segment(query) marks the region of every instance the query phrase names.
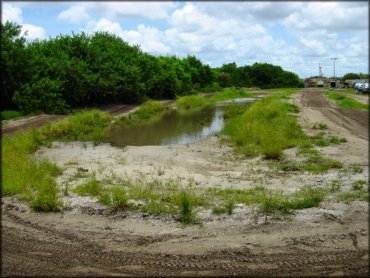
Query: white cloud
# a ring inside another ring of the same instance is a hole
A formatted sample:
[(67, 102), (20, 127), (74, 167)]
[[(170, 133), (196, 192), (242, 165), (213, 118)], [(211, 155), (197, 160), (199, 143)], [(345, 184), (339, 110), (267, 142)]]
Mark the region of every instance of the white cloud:
[(21, 9), (13, 5), (6, 3), (2, 5), (3, 12), (2, 13), (2, 22), (4, 23), (7, 21), (14, 22), (18, 24), (21, 24), (22, 22), (22, 13)]
[(107, 2), (83, 2), (74, 5), (58, 14), (58, 19), (73, 23), (81, 23), (93, 17), (103, 17), (112, 20), (117, 20), (121, 18), (129, 17), (156, 20), (164, 19), (168, 18), (170, 11), (176, 7), (176, 4), (169, 2)]
[(293, 31), (310, 31), (320, 29), (337, 32), (337, 31), (350, 30), (363, 30), (368, 29), (368, 8), (366, 3), (361, 4), (351, 5), (339, 2), (312, 2), (302, 6), (301, 10), (297, 10), (284, 20), (283, 24), (289, 29)]
[(45, 32), (44, 28), (32, 24), (24, 23), (23, 22), (22, 10), (21, 10), (20, 6), (16, 6), (11, 4), (5, 3), (2, 8), (3, 8), (2, 21), (4, 22), (9, 21), (14, 22), (20, 25), (22, 25), (21, 30), (21, 35), (24, 36), (28, 40), (42, 39), (45, 38)]
[(73, 6), (68, 9), (63, 11), (58, 15), (58, 19), (73, 23), (79, 23), (84, 22), (90, 19), (90, 15), (87, 12), (84, 6), (76, 5), (77, 6)]
[(156, 28), (152, 27), (147, 27), (141, 23), (137, 28), (137, 30), (123, 30), (120, 24), (116, 22), (113, 22), (105, 18), (101, 18), (98, 22), (90, 22), (87, 26), (85, 30), (89, 33), (97, 31), (104, 31), (109, 32), (115, 34), (120, 37), (125, 41), (134, 45), (139, 45), (143, 51), (149, 52), (157, 54), (166, 54), (170, 52), (170, 48), (163, 43), (163, 33)]
[(209, 15), (218, 15), (216, 16), (223, 19), (230, 18), (236, 18), (239, 20), (249, 20), (253, 19), (257, 20), (274, 21), (282, 19), (289, 15), (293, 12), (300, 9), (303, 3), (291, 2), (269, 2), (238, 2), (237, 3), (219, 2), (210, 4), (206, 2), (200, 2), (194, 3), (199, 10)]
[(45, 30), (41, 27), (30, 24), (23, 24), (22, 27), (21, 32), (28, 40), (43, 39), (45, 38)]

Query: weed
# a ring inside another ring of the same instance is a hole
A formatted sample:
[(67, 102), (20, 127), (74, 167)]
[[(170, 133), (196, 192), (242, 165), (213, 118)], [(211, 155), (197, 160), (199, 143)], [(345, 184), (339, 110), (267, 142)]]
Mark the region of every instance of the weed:
[(352, 165), (351, 164), (350, 169), (354, 174), (358, 174), (363, 172), (363, 168), (357, 165)]
[(321, 122), (319, 123), (315, 123), (312, 127), (312, 129), (316, 129), (323, 130), (329, 129), (328, 128), (327, 124)]
[(219, 207), (217, 206), (212, 209), (212, 214), (217, 215), (219, 215), (227, 213), (227, 209), (224, 207)]
[(228, 215), (231, 215), (233, 212), (234, 206), (235, 208), (235, 204), (234, 200), (230, 199), (230, 201), (229, 199), (225, 205), (225, 208)]
[(359, 200), (367, 202), (369, 201), (369, 195), (367, 190), (361, 189), (362, 190), (357, 190), (350, 192), (344, 192), (340, 193), (337, 197), (337, 201), (347, 203), (349, 203), (356, 200)]
[(329, 187), (329, 191), (331, 192), (335, 192), (339, 190), (341, 186), (341, 184), (339, 180), (332, 180)]
[(42, 186), (39, 187), (37, 191), (30, 204), (30, 206), (33, 210), (38, 211), (42, 211), (46, 212), (53, 211), (59, 211), (60, 209), (61, 204), (57, 197), (57, 191), (58, 193), (55, 183), (55, 181), (51, 179), (46, 183), (42, 183)]
[(73, 160), (68, 162), (67, 162), (63, 165), (68, 166), (78, 165), (78, 162)]
[(123, 190), (123, 189), (115, 187), (111, 189), (111, 207), (115, 209), (122, 209), (126, 207), (127, 207), (128, 202), (128, 198), (126, 194)]
[(165, 170), (160, 168), (158, 168), (157, 171), (157, 175), (160, 176), (164, 175), (165, 174)]
[(366, 185), (369, 183), (365, 180), (358, 180), (354, 182), (353, 183), (353, 187), (352, 185), (353, 190), (363, 190), (365, 185)]
[(343, 138), (335, 136), (330, 136), (329, 139), (329, 143), (332, 144), (339, 144), (345, 142), (347, 142), (347, 139), (345, 138)]
[(154, 214), (174, 214), (176, 213), (176, 209), (174, 205), (165, 201), (159, 201), (151, 200), (147, 202), (139, 209), (143, 212)]
[(184, 224), (190, 224), (195, 223), (195, 217), (193, 212), (194, 202), (194, 196), (190, 195), (188, 192), (183, 191), (178, 194), (176, 202), (179, 207), (180, 211), (180, 216), (179, 220)]
[(72, 191), (81, 196), (97, 196), (101, 193), (103, 188), (99, 181), (97, 181), (96, 179), (92, 179), (86, 183), (76, 186)]
[(298, 152), (297, 153), (298, 155), (302, 155), (308, 157), (315, 156), (319, 156), (320, 154), (320, 152), (318, 150), (310, 148), (304, 147), (306, 148), (299, 148)]

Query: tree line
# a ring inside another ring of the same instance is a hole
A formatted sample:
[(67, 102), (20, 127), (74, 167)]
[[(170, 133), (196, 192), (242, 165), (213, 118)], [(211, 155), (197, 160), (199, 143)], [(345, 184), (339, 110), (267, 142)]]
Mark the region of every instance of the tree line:
[(132, 103), (139, 103), (148, 98), (155, 99), (172, 98), (204, 91), (211, 91), (228, 86), (269, 88), (280, 87), (298, 87), (299, 79), (296, 74), (284, 70), (279, 66), (263, 63), (256, 63), (250, 66), (243, 66), (239, 67), (234, 63), (225, 64), (219, 68), (212, 68), (208, 65), (202, 63), (197, 57), (190, 55), (181, 59), (175, 56), (156, 56), (143, 52), (138, 45), (132, 46), (116, 35), (105, 32), (96, 32), (90, 35), (83, 33), (59, 36), (45, 40), (36, 40), (28, 43), (21, 33), (21, 26), (15, 23), (7, 22), (1, 25), (1, 87), (2, 91), (1, 110), (12, 109), (19, 110), (25, 113), (40, 111), (51, 113), (66, 113), (72, 108), (115, 102)]

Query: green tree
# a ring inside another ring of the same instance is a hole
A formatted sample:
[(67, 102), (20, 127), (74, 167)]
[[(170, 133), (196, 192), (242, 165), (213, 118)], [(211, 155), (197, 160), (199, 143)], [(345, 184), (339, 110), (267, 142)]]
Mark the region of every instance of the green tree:
[(28, 79), (28, 71), (29, 67), (28, 63), (30, 57), (27, 53), (26, 48), (26, 40), (21, 34), (21, 25), (7, 21), (5, 24), (1, 23), (1, 35), (0, 39), (1, 45), (1, 65), (0, 63), (1, 71), (1, 90), (2, 92), (1, 109), (13, 109), (17, 108), (16, 104), (12, 100), (14, 93), (21, 88), (23, 84), (27, 83)]

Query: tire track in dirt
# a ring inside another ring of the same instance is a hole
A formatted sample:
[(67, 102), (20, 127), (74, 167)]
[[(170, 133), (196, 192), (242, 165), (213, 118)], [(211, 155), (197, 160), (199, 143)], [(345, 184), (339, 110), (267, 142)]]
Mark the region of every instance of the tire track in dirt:
[(359, 138), (368, 140), (369, 136), (369, 110), (356, 110), (342, 109), (331, 105), (328, 99), (326, 99), (321, 90), (313, 89), (306, 89), (302, 91), (301, 98), (302, 104), (307, 107), (318, 110), (325, 116), (338, 125), (343, 127)]
[[(283, 248), (266, 250), (260, 249), (251, 250), (247, 247), (206, 253), (201, 255), (177, 255), (162, 253), (148, 253), (129, 246), (122, 251), (108, 250), (89, 233), (85, 234), (71, 231), (60, 231), (51, 226), (44, 226), (25, 219), (17, 212), (4, 211), (3, 216), (3, 224), (6, 228), (2, 234), (3, 276), (13, 275), (62, 276), (70, 275), (87, 276), (127, 275), (144, 276), (151, 275), (158, 276), (188, 276), (209, 275), (228, 276), (232, 275), (255, 276), (276, 276), (327, 275), (331, 273), (340, 272), (352, 276), (367, 275), (367, 260), (363, 258), (367, 251), (357, 249), (332, 251), (323, 249), (311, 251), (304, 250), (299, 248), (292, 248), (289, 244)], [(109, 231), (101, 231), (99, 236), (109, 236)], [(122, 235), (128, 243), (133, 238), (128, 235)], [(145, 243), (147, 237), (134, 235)], [(149, 237), (149, 243), (153, 242)]]

